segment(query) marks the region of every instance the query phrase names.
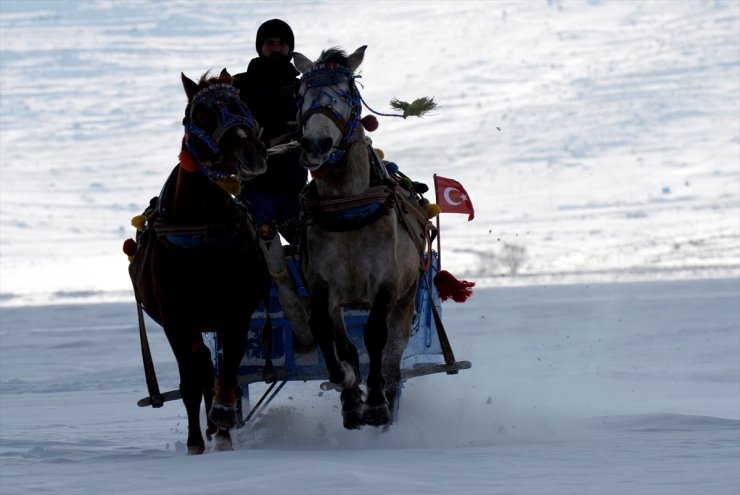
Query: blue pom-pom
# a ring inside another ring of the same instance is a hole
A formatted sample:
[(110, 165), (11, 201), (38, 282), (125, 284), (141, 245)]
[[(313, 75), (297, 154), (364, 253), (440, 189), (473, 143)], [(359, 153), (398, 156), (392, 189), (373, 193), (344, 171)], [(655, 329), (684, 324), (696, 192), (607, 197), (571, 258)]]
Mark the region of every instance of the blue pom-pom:
[(387, 162), (386, 167), (387, 171), (391, 174), (395, 173), (399, 171), (399, 166), (394, 162)]

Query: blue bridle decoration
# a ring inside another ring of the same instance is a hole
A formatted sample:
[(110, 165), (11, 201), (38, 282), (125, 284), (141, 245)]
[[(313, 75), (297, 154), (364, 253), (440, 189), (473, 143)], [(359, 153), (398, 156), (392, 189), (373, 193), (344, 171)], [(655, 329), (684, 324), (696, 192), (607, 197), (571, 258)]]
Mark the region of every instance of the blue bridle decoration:
[[(333, 165), (342, 160), (360, 122), (362, 107), (362, 99), (354, 81), (361, 76), (354, 75), (347, 67), (334, 63), (318, 63), (308, 72), (302, 76), (299, 105), (300, 112), (298, 118), (301, 128), (313, 114), (320, 113), (329, 118), (343, 132), (339, 146), (329, 155), (328, 163)], [(302, 110), (305, 96), (308, 89), (319, 89), (309, 109), (304, 114)], [(345, 121), (343, 116), (333, 105), (344, 99), (351, 109), (349, 119)], [(338, 87), (345, 81), (348, 85), (348, 90), (343, 90)]]
[[(246, 125), (256, 137), (259, 132), (257, 123), (244, 104), (240, 101), (238, 90), (229, 84), (215, 84), (199, 91), (192, 99), (190, 106), (190, 111), (185, 127), (184, 145), (188, 152), (199, 161), (203, 161), (191, 142), (191, 137), (195, 137), (205, 144), (216, 157), (221, 154), (219, 143), (224, 134), (230, 129), (238, 125)], [(197, 105), (204, 105), (215, 111), (218, 117), (218, 124), (216, 129), (209, 135), (195, 123), (193, 116)]]

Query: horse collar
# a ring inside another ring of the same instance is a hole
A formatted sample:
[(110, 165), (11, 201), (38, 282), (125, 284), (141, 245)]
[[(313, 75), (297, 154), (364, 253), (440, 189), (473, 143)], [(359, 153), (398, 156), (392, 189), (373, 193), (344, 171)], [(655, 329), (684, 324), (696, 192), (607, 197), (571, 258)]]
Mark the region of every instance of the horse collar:
[(306, 189), (301, 198), (304, 218), (307, 223), (314, 223), (326, 230), (334, 232), (341, 232), (359, 229), (372, 223), (390, 212), (394, 204), (394, 198), (392, 191), (383, 186), (371, 188), (367, 193), (349, 198), (329, 199), (319, 199), (314, 181)]

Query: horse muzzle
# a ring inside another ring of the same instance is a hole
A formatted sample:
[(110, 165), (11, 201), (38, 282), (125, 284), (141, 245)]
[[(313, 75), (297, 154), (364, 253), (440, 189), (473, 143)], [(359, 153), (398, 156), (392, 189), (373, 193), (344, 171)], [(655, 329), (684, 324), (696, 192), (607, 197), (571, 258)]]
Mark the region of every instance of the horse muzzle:
[(236, 127), (225, 137), (224, 141), (225, 155), (233, 157), (237, 174), (241, 180), (248, 180), (265, 172), (267, 167), (267, 151), (265, 145), (255, 137), (250, 131), (240, 127)]

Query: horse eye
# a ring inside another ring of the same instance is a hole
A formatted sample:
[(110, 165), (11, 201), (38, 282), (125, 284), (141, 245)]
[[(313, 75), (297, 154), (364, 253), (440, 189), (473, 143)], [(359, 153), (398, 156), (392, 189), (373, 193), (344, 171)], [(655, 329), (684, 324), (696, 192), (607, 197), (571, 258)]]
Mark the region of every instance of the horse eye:
[(243, 110), (243, 106), (239, 101), (233, 100), (234, 101), (230, 101), (226, 106), (227, 111), (232, 114), (237, 114), (242, 112)]
[(210, 131), (214, 130), (217, 126), (218, 122), (218, 118), (215, 112), (210, 108), (204, 105), (198, 105), (195, 109), (193, 118), (196, 124), (201, 128), (206, 131)]

